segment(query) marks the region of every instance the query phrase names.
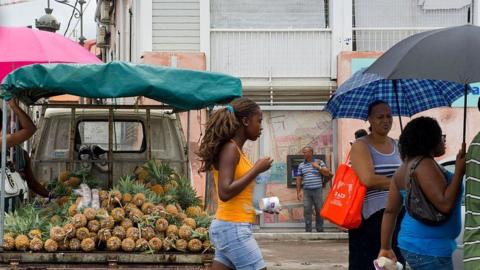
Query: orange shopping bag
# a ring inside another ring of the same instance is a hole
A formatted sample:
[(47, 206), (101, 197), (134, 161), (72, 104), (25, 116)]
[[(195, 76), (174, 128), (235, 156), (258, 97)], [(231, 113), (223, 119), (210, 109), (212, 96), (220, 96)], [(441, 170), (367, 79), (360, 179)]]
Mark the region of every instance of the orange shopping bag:
[(339, 226), (348, 229), (354, 229), (361, 225), (362, 217), (362, 210), (363, 202), (366, 192), (366, 187), (362, 184), (354, 171), (348, 164), (349, 159), (347, 156), (347, 163), (339, 165), (334, 178), (332, 187), (324, 203), (320, 213), (322, 217)]

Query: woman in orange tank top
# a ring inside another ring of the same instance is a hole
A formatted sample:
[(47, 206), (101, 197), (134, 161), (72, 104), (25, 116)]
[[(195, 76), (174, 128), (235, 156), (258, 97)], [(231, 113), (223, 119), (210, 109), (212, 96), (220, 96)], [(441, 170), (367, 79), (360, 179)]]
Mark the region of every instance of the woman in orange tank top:
[(266, 269), (266, 265), (252, 232), (252, 224), (255, 220), (255, 212), (252, 201), (253, 191), (256, 177), (261, 173), (269, 169), (273, 160), (269, 157), (260, 159), (253, 165), (244, 154), (242, 148), (247, 140), (255, 141), (261, 134), (262, 113), (259, 106), (248, 98), (238, 98), (224, 108), (214, 112), (207, 123), (205, 135), (202, 140), (198, 154), (202, 162), (202, 166), (200, 170), (204, 172), (212, 170), (218, 194), (218, 208), (216, 214), (216, 218), (212, 223), (209, 231), (211, 240), (215, 247), (215, 256), (212, 269), (216, 270), (221, 269)]

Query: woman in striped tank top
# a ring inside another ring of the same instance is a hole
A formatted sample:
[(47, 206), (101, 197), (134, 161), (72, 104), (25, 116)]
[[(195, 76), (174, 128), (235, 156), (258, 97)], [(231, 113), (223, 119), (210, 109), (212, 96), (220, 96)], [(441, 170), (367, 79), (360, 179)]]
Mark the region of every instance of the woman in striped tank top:
[[(388, 136), (392, 126), (392, 115), (390, 106), (386, 102), (378, 100), (370, 104), (368, 110), (368, 120), (370, 124), (370, 134), (359, 139), (353, 143), (351, 153), (351, 161), (352, 167), (358, 176), (360, 180), (367, 188), (367, 193), (365, 197), (362, 212), (363, 219), (360, 228), (349, 230), (349, 270), (363, 270), (374, 269), (373, 262), (377, 257), (381, 239), (381, 226), (382, 218), (388, 197), (388, 191), (392, 177), (396, 170), (401, 164), (401, 160), (396, 141)], [(405, 263), (397, 247), (395, 233), (393, 244), (394, 250), (399, 261)], [(398, 233), (398, 224), (396, 231)]]
[(270, 157), (260, 159), (253, 165), (242, 151), (243, 144), (248, 140), (256, 140), (261, 133), (262, 112), (256, 103), (246, 98), (238, 98), (223, 109), (218, 110), (212, 114), (206, 126), (206, 131), (201, 143), (198, 154), (202, 162), (202, 172), (211, 170), (217, 189), (219, 200), (215, 218), (210, 227), (210, 239), (215, 247), (215, 256), (212, 269), (216, 270), (223, 269), (248, 269), (257, 270), (266, 268), (261, 252), (252, 234), (252, 225), (255, 221), (256, 213), (253, 204), (253, 190), (256, 183), (255, 179), (261, 173), (269, 169), (273, 161)]

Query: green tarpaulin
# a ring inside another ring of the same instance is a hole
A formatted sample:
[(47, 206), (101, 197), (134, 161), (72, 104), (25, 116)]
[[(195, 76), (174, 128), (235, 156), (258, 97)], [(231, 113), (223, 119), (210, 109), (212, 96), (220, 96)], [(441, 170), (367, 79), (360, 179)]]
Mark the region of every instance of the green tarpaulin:
[(238, 78), (219, 73), (170, 68), (139, 64), (133, 64), (122, 62), (112, 62), (104, 64), (38, 64), (22, 67), (12, 72), (4, 78), (1, 87), (4, 91), (3, 96), (15, 96), (27, 104), (31, 104), (39, 99), (64, 94), (68, 94), (90, 98), (113, 98), (143, 96), (168, 104), (178, 110), (186, 110), (199, 109), (215, 104), (229, 101), (242, 95), (242, 89), (241, 82)]

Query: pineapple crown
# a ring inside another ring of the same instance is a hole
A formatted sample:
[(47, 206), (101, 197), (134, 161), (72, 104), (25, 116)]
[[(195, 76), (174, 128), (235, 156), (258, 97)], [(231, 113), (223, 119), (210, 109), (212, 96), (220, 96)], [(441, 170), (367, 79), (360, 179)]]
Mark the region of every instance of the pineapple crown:
[(12, 213), (5, 213), (5, 217), (4, 226), (6, 232), (12, 233), (16, 235), (22, 234), (27, 235), (30, 230), (34, 229), (38, 229), (42, 231), (48, 225), (48, 221), (45, 217), (41, 216), (37, 208), (35, 208), (32, 203), (31, 205), (26, 205), (20, 209), (16, 210)]
[(196, 191), (195, 190), (188, 179), (186, 178), (181, 178), (178, 182), (178, 186), (176, 189), (176, 196), (178, 204), (180, 205), (182, 209), (186, 209), (191, 206), (198, 206), (201, 204), (201, 200), (197, 195)]
[(142, 167), (147, 170), (148, 173), (150, 178), (150, 182), (158, 184), (164, 185), (170, 182), (170, 177), (174, 172), (174, 171), (167, 162), (154, 160), (150, 160)]

